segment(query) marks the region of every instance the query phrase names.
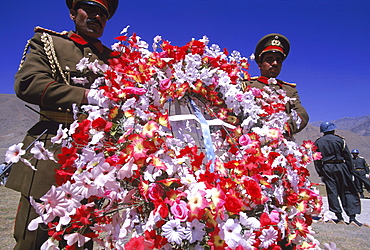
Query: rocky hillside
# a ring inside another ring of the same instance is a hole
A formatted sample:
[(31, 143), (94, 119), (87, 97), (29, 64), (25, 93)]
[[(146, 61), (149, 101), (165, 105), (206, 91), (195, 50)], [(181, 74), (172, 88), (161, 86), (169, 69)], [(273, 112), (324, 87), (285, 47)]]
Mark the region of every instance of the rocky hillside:
[[(0, 94), (0, 103), (3, 103), (0, 107), (0, 119), (1, 123), (0, 130), (0, 163), (4, 160), (5, 153), (9, 146), (13, 145), (22, 141), (25, 133), (38, 119), (38, 114), (26, 107), (24, 102), (20, 101), (14, 94)], [(337, 133), (346, 138), (349, 149), (359, 149), (362, 156), (364, 156), (368, 163), (370, 163), (370, 115), (366, 116), (349, 118), (351, 117), (347, 117), (332, 121), (338, 126)], [(302, 131), (296, 136), (296, 140), (300, 143), (306, 140), (314, 141), (321, 136), (319, 129), (320, 122), (312, 122)], [(315, 171), (310, 171), (316, 182)], [(37, 107), (30, 105), (34, 108), (38, 109)]]
[[(338, 128), (338, 129), (345, 130), (349, 130), (356, 134), (363, 136), (370, 136), (370, 115), (366, 115), (366, 116), (357, 117), (353, 118), (349, 117), (346, 117), (336, 120), (331, 121), (334, 122)], [(319, 127), (322, 121), (317, 121), (319, 122), (314, 122), (310, 123), (311, 125)]]
[[(2, 104), (0, 107), (0, 162), (3, 162), (5, 153), (9, 146), (17, 143), (22, 142), (24, 136), (26, 131), (38, 120), (38, 114), (26, 107), (24, 102), (20, 100), (13, 94), (0, 94), (0, 103)], [(34, 108), (36, 106), (29, 105)]]

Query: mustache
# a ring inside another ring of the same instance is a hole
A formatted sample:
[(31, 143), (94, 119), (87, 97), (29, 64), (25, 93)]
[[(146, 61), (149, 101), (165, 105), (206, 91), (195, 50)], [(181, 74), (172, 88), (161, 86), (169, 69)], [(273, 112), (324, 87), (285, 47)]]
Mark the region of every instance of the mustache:
[(98, 19), (94, 18), (88, 18), (87, 21), (87, 23), (92, 22), (93, 22), (99, 25), (100, 27), (101, 28), (102, 28), (102, 24), (101, 23)]

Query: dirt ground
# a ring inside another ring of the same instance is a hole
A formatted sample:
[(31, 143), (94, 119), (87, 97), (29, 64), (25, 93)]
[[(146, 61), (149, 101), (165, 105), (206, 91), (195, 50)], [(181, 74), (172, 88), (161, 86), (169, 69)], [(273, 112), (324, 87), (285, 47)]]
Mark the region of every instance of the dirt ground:
[[(370, 227), (358, 227), (354, 225), (338, 224), (319, 222), (315, 222), (312, 226), (316, 233), (315, 238), (321, 242), (321, 248), (324, 248), (324, 244), (327, 243), (334, 242), (339, 250), (351, 250), (353, 249), (360, 250), (370, 249), (370, 243), (369, 239), (370, 231)], [(19, 198), (19, 194), (0, 185), (0, 230), (1, 234), (0, 241), (0, 250), (9, 250), (13, 248), (15, 242), (12, 235), (13, 231), (14, 220)]]

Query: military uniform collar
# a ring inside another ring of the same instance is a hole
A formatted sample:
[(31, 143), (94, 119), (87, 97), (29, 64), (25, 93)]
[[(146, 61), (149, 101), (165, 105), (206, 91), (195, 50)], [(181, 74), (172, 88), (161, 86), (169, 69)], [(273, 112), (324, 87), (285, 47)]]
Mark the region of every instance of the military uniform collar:
[[(251, 80), (256, 80), (261, 83), (268, 85), (269, 85), (269, 80), (270, 78), (262, 76), (254, 76), (256, 77), (251, 77)], [(288, 85), (295, 88), (296, 86), (296, 84), (294, 83), (290, 83), (277, 79), (276, 80), (278, 85), (282, 87), (284, 85)]]
[[(267, 85), (269, 85), (272, 83), (269, 83), (269, 80), (273, 78), (263, 77), (265, 76), (260, 76), (257, 78), (257, 82), (258, 81)], [(282, 86), (281, 82), (277, 79), (275, 79), (277, 84), (281, 87), (282, 87)]]
[(90, 44), (93, 45), (101, 54), (104, 50), (104, 48), (100, 40), (97, 39), (93, 42), (89, 42), (84, 39), (84, 38), (72, 31), (70, 33), (69, 31), (68, 37), (73, 41), (79, 44), (84, 45)]

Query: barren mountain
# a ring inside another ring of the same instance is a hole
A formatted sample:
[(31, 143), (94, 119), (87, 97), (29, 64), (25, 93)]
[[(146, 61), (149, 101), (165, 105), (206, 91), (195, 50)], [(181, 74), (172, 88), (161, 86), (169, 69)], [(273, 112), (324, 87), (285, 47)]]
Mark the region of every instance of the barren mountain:
[[(0, 119), (1, 123), (0, 130), (0, 163), (4, 160), (5, 153), (9, 146), (21, 142), (26, 132), (38, 119), (39, 115), (35, 112), (25, 106), (25, 103), (20, 100), (13, 94), (0, 94), (0, 103), (3, 103), (0, 107)], [(359, 150), (361, 155), (370, 163), (370, 115), (366, 116), (356, 117), (351, 118), (347, 117), (332, 121), (338, 126), (336, 133), (346, 138), (347, 144), (350, 150), (355, 148)], [(311, 122), (305, 129), (295, 136), (298, 143), (300, 143), (306, 140), (314, 141), (322, 135), (319, 131), (319, 127), (321, 121), (317, 122)], [(311, 174), (314, 179), (313, 181), (317, 181), (316, 174), (312, 166), (310, 166)], [(38, 108), (30, 104), (30, 106), (38, 110)]]
[[(9, 146), (17, 143), (22, 142), (24, 136), (26, 131), (38, 120), (38, 114), (26, 107), (24, 102), (19, 99), (13, 94), (0, 94), (0, 102), (1, 104), (0, 109), (0, 162), (3, 162), (5, 153)], [(28, 105), (34, 108), (36, 106)]]

